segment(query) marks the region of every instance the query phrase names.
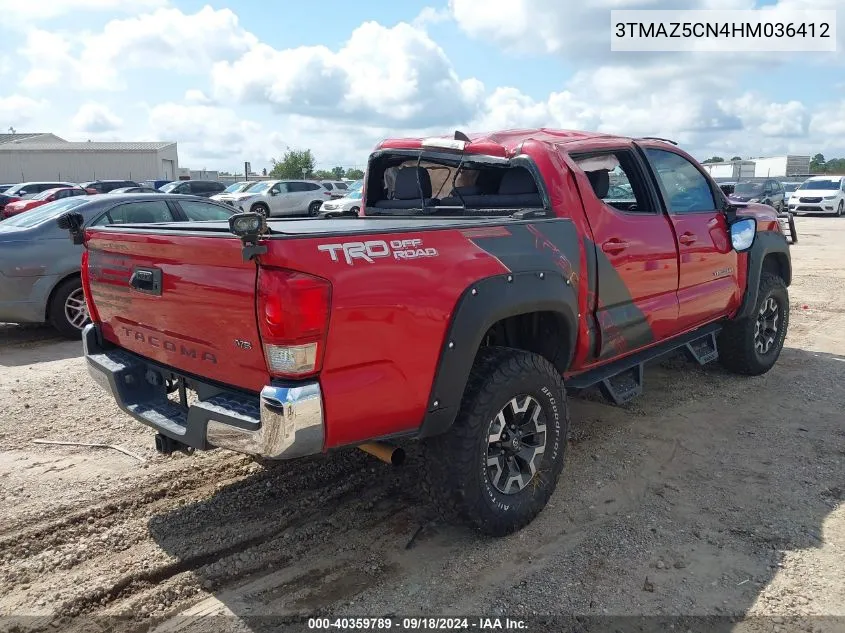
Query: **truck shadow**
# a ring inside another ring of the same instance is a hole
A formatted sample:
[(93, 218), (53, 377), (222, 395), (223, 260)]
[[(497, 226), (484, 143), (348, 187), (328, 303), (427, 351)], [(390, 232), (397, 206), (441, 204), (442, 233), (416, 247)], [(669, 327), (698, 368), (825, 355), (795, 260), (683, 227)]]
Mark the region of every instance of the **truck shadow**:
[[(469, 614), (491, 616), (557, 615), (614, 629), (616, 617), (668, 616), (664, 625), (695, 629), (695, 618), (716, 617), (725, 630), (734, 629), (729, 617), (778, 614), (787, 618), (808, 612), (821, 587), (835, 585), (839, 571), (814, 562), (814, 592), (787, 577), (797, 558), (818, 556), (829, 544), (829, 517), (845, 497), (842, 465), (845, 447), (841, 413), (845, 357), (788, 348), (772, 373), (756, 378), (739, 378), (716, 367), (701, 368), (673, 359), (647, 368), (645, 395), (627, 407), (611, 407), (588, 395), (571, 401), (572, 424), (567, 465), (550, 504), (530, 526), (504, 539), (483, 538), (469, 529), (440, 522), (419, 488), (423, 464), (412, 444), (407, 465), (395, 470), (355, 450), (280, 465), (273, 470), (254, 473), (205, 499), (153, 517), (147, 525), (154, 540), (176, 563), (153, 579), (150, 601), (163, 603), (152, 631), (277, 630), (285, 624), (304, 629), (307, 615), (418, 616)], [(196, 589), (197, 600), (190, 608), (167, 609), (168, 596), (179, 596), (186, 583)], [(663, 628), (655, 619), (646, 629)]]

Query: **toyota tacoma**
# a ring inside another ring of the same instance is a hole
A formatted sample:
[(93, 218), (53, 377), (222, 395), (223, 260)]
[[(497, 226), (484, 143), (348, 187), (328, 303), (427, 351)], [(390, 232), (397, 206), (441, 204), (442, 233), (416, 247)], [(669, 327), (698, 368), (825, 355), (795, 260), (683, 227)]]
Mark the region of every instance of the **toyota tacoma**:
[(92, 321), (83, 334), (85, 355), (92, 378), (112, 392), (122, 410), (155, 430), (160, 451), (224, 448), (252, 455), (262, 462), (300, 457), (348, 446), (388, 446), (400, 438), (418, 438), (425, 456), (424, 485), (441, 511), (496, 536), (515, 531), (534, 519), (550, 498), (562, 469), (568, 429), (567, 391), (598, 387), (614, 404), (623, 404), (641, 392), (645, 362), (679, 350), (701, 365), (718, 359), (731, 372), (755, 376), (771, 370), (781, 352), (789, 321), (790, 252), (774, 210), (764, 205), (732, 203), (696, 161), (669, 140), (538, 129), (381, 142), (369, 158), (358, 218), (273, 220), (246, 211), (227, 222), (142, 224), (83, 228), (71, 211), (60, 222), (84, 246), (82, 279)]

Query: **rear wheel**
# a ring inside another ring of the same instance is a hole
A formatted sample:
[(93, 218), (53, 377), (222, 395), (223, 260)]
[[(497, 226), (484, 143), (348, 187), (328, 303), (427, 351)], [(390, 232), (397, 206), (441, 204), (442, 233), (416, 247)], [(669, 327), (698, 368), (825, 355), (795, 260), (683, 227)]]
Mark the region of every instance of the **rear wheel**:
[(422, 444), (426, 459), (425, 486), (440, 513), (449, 519), (467, 521), (485, 534), (500, 536), (513, 532), (528, 524), (545, 506), (553, 492), (562, 469), (568, 429), (568, 414), (563, 383), (559, 372), (546, 360), (538, 355), (515, 349), (491, 347), (480, 351), (472, 370), (458, 415), (452, 428), (445, 434), (428, 439)]
[(266, 204), (262, 203), (258, 203), (251, 206), (251, 211), (254, 212), (259, 213), (265, 217), (269, 217), (269, 208)]
[(719, 357), (722, 365), (733, 372), (748, 375), (758, 375), (766, 373), (773, 367), (781, 352), (786, 336), (789, 319), (789, 302), (788, 293), (783, 280), (779, 276), (766, 272), (762, 272), (757, 301), (754, 311), (750, 317), (728, 323), (719, 335), (718, 344)]
[(54, 291), (48, 310), (48, 321), (62, 336), (73, 339), (81, 338), (81, 331), (90, 321), (80, 278), (75, 277), (64, 281)]
[(320, 209), (322, 204), (321, 201), (314, 201), (309, 204), (308, 210), (308, 216), (316, 216)]

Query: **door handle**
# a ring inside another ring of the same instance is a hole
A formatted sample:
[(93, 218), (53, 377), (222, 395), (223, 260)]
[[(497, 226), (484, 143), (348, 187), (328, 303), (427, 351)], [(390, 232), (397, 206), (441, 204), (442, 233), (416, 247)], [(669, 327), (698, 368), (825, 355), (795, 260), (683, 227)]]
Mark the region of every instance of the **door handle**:
[(613, 238), (602, 244), (602, 249), (604, 252), (613, 253), (619, 252), (629, 247), (629, 243)]
[(691, 233), (683, 233), (679, 238), (679, 242), (685, 245), (689, 245), (693, 243), (697, 240), (697, 236)]

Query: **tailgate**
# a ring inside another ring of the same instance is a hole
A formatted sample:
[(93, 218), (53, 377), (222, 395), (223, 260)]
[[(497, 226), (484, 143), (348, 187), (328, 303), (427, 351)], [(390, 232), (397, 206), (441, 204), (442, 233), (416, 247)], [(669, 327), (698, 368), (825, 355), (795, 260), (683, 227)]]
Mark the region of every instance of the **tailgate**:
[(149, 234), (112, 231), (90, 231), (88, 241), (88, 275), (91, 299), (105, 339), (143, 356), (184, 372), (252, 391), (259, 391), (269, 380), (261, 347), (255, 312), (256, 264), (243, 261), (241, 240), (230, 234), (185, 235), (161, 233)]

